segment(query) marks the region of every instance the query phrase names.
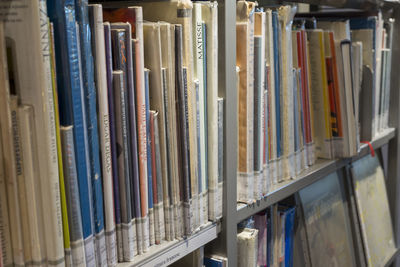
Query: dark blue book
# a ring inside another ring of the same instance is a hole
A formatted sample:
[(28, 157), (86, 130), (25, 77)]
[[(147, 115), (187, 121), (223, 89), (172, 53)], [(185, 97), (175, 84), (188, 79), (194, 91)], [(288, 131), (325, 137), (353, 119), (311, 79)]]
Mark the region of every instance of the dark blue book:
[(274, 52), (274, 63), (275, 73), (274, 71), (275, 77), (275, 96), (276, 132), (277, 157), (280, 158), (282, 155), (282, 150), (281, 143), (282, 139), (281, 134), (281, 101), (280, 97), (281, 93), (281, 85), (280, 80), (281, 82), (280, 63), (280, 47), (279, 42), (280, 36), (279, 31), (280, 25), (279, 27), (278, 12), (273, 10), (272, 15), (273, 38)]
[(103, 195), (102, 186), (102, 176), (100, 164), (100, 153), (97, 118), (97, 100), (94, 79), (94, 68), (91, 44), (91, 36), (89, 24), (88, 4), (88, 0), (75, 0), (75, 6), (76, 18), (79, 28), (79, 33), (81, 56), (81, 73), (84, 95), (86, 118), (86, 124), (88, 140), (90, 171), (90, 175), (92, 187), (94, 227), (96, 237), (95, 241), (96, 247), (95, 247), (98, 264), (102, 265), (107, 264), (107, 259), (105, 242), (104, 227)]
[(93, 208), (92, 189), (90, 175), (89, 149), (86, 117), (85, 100), (85, 96), (81, 76), (79, 34), (79, 29), (76, 24), (75, 15), (75, 5), (74, 0), (65, 0), (61, 1), (48, 1), (48, 12), (50, 20), (54, 26), (54, 40), (56, 50), (61, 52), (56, 54), (57, 85), (60, 111), (60, 121), (61, 125), (73, 125), (73, 132), (76, 149), (75, 154), (79, 188), (80, 206), (82, 217), (82, 227), (85, 244), (86, 264), (91, 265), (96, 264), (93, 237), (94, 230), (93, 219)]
[(203, 262), (205, 267), (223, 267), (224, 265), (223, 266), (223, 262), (222, 260), (211, 257), (204, 257), (204, 262)]

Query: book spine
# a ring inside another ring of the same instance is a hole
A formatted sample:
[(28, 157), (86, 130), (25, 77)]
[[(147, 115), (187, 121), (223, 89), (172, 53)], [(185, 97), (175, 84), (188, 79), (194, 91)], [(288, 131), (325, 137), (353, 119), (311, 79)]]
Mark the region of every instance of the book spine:
[(88, 138), (90, 178), (92, 189), (92, 197), (94, 225), (94, 237), (96, 258), (97, 266), (107, 266), (107, 256), (106, 243), (104, 231), (103, 191), (102, 190), (102, 175), (100, 165), (100, 154), (97, 118), (97, 100), (94, 79), (94, 68), (91, 43), (91, 30), (88, 21), (88, 0), (75, 0), (75, 4), (76, 20), (79, 26), (79, 38), (80, 40), (82, 79), (84, 95), (86, 118), (87, 138)]
[[(132, 235), (132, 227), (130, 210), (131, 210), (130, 204), (131, 202), (129, 174), (129, 151), (128, 136), (127, 99), (127, 92), (124, 77), (125, 73), (122, 71), (113, 71), (113, 80), (114, 106), (115, 108), (117, 144), (121, 150), (118, 156), (118, 171), (120, 190), (122, 228), (123, 248), (123, 257), (124, 261), (131, 261), (134, 256), (134, 249), (135, 243), (134, 238)], [(124, 31), (116, 31), (115, 33), (119, 35), (118, 39), (124, 42), (123, 37)], [(118, 34), (122, 33), (122, 35)]]
[(121, 225), (121, 214), (119, 188), (118, 166), (117, 157), (116, 134), (115, 123), (114, 100), (112, 78), (112, 56), (111, 33), (110, 23), (103, 23), (104, 29), (106, 65), (107, 89), (109, 116), (110, 138), (112, 179), (113, 187), (113, 204), (115, 213), (116, 233), (117, 249), (117, 253), (118, 261), (123, 261), (123, 255)]
[[(26, 195), (24, 185), (24, 175), (21, 142), (18, 119), (17, 108), (18, 102), (17, 96), (11, 96), (10, 110), (11, 112), (11, 124), (12, 142), (14, 154), (14, 166), (16, 174), (16, 178), (14, 183), (16, 196), (15, 201), (17, 209), (16, 209), (17, 227), (18, 233), (11, 232), (18, 237), (18, 242), (13, 242), (14, 264), (25, 264), (27, 259), (29, 263), (31, 260), (31, 255), (29, 237), (29, 230), (28, 221), (24, 217), (27, 213), (27, 208)], [(8, 195), (11, 195), (9, 190)], [(11, 212), (11, 206), (9, 210)]]
[(260, 199), (262, 196), (262, 143), (263, 137), (262, 130), (263, 132), (262, 125), (263, 88), (262, 79), (262, 75), (264, 72), (264, 62), (262, 56), (262, 41), (263, 41), (261, 36), (255, 36), (254, 39), (254, 105), (254, 146), (254, 199)]
[(146, 110), (145, 97), (145, 88), (144, 65), (144, 47), (143, 43), (144, 39), (143, 34), (143, 15), (141, 7), (131, 7), (134, 9), (136, 21), (135, 26), (137, 46), (135, 46), (136, 60), (136, 103), (137, 115), (138, 151), (139, 159), (138, 157), (140, 184), (140, 189), (143, 195), (141, 195), (141, 219), (143, 222), (143, 249), (144, 252), (148, 250), (149, 244), (148, 235), (149, 237), (148, 207), (144, 199), (148, 199), (147, 194), (147, 181), (146, 181), (148, 173), (147, 168), (147, 155), (146, 148), (147, 150), (146, 131), (147, 127), (146, 114), (144, 111)]
[(170, 93), (168, 89), (167, 76), (167, 71), (166, 67), (161, 69), (162, 83), (164, 100), (165, 128), (165, 138), (167, 146), (166, 156), (167, 160), (170, 164), (167, 165), (168, 169), (168, 176), (170, 180), (168, 184), (169, 200), (169, 207), (166, 207), (167, 211), (167, 215), (168, 220), (166, 220), (166, 232), (162, 234), (167, 236), (167, 240), (171, 240), (175, 235), (175, 227), (178, 222), (178, 216), (175, 211), (176, 205), (176, 192), (175, 177), (172, 176), (172, 172), (174, 167), (171, 161), (174, 155), (172, 150), (177, 148), (172, 146), (173, 138), (177, 138), (172, 136), (172, 129), (170, 118), (170, 114), (171, 110), (169, 96)]
[[(43, 69), (45, 77), (45, 91), (43, 95), (43, 105), (46, 116), (47, 123), (44, 125), (48, 135), (48, 139), (42, 135), (37, 138), (47, 139), (49, 151), (50, 160), (47, 164), (49, 170), (48, 175), (49, 180), (46, 184), (47, 190), (44, 192), (50, 192), (47, 196), (47, 200), (51, 200), (51, 202), (54, 207), (50, 209), (43, 209), (45, 216), (44, 222), (46, 231), (52, 231), (53, 237), (50, 238), (46, 236), (47, 258), (50, 265), (58, 265), (63, 263), (66, 255), (70, 249), (68, 233), (68, 226), (65, 209), (65, 194), (63, 187), (60, 183), (63, 178), (60, 174), (57, 151), (57, 145), (56, 128), (54, 104), (52, 68), (51, 42), (50, 44), (51, 34), (49, 20), (47, 13), (47, 8), (46, 1), (39, 0), (39, 10), (41, 45), (43, 65)], [(49, 214), (47, 218), (46, 214)]]
[(113, 191), (112, 162), (110, 132), (110, 121), (107, 85), (106, 55), (104, 29), (103, 25), (102, 6), (100, 5), (90, 5), (89, 8), (90, 22), (92, 38), (92, 50), (94, 55), (95, 69), (95, 80), (98, 109), (98, 115), (101, 150), (101, 159), (104, 199), (105, 231), (107, 254), (107, 265), (114, 266), (117, 264), (117, 256), (115, 220)]
[(81, 80), (79, 41), (77, 32), (79, 31), (75, 21), (75, 8), (73, 0), (69, 0), (62, 3), (60, 2), (49, 3), (49, 7), (51, 18), (55, 28), (55, 49), (66, 53), (56, 53), (57, 73), (58, 88), (69, 88), (66, 90), (59, 90), (60, 120), (62, 125), (73, 125), (74, 139), (76, 145), (75, 156), (77, 168), (80, 198), (81, 214), (85, 214), (82, 218), (83, 231), (85, 247), (86, 260), (87, 264), (95, 264), (96, 260), (95, 258), (93, 234), (93, 215), (90, 177), (89, 156), (86, 122), (84, 95)]
[(197, 183), (198, 189), (198, 197), (197, 206), (199, 217), (199, 222), (203, 222), (203, 209), (202, 204), (203, 206), (202, 195), (203, 191), (202, 184), (202, 170), (201, 166), (202, 162), (201, 151), (201, 142), (200, 137), (201, 133), (200, 118), (200, 95), (199, 80), (195, 79), (193, 83), (194, 83), (195, 90), (196, 96), (196, 116), (197, 128), (196, 126), (197, 132), (196, 130), (197, 138), (197, 152), (198, 174), (198, 179)]
[[(30, 257), (25, 259), (26, 262), (35, 266), (39, 266), (45, 263), (44, 231), (43, 226), (41, 195), (40, 186), (40, 182), (34, 174), (38, 172), (37, 151), (35, 143), (35, 131), (32, 106), (26, 105), (18, 107), (17, 113), (20, 132), (20, 141), (23, 161), (24, 179), (23, 183), (25, 194), (25, 200), (28, 208), (25, 211), (21, 210), (21, 214), (27, 222), (29, 235), (27, 237), (28, 246), (30, 247)], [(20, 190), (20, 196), (23, 194)]]
[(1, 263), (5, 266), (11, 266), (13, 263), (12, 246), (11, 241), (11, 236), (10, 232), (11, 228), (10, 224), (9, 217), (6, 188), (6, 171), (4, 163), (3, 146), (3, 140), (0, 132), (0, 151), (3, 151), (0, 154), (0, 231)]
[[(159, 227), (162, 237), (165, 227), (164, 216), (163, 201), (162, 203), (163, 197), (163, 189), (162, 191), (163, 185), (162, 172), (161, 165), (162, 167), (161, 161), (159, 133), (158, 113), (156, 113), (153, 118), (154, 122), (154, 134), (155, 156), (156, 164), (157, 176), (156, 174), (157, 180), (157, 189), (159, 204), (159, 216), (160, 220), (159, 223)], [(165, 239), (165, 234), (164, 237)]]
[(66, 266), (72, 266), (72, 260), (68, 219), (67, 207), (65, 190), (63, 169), (62, 154), (61, 140), (60, 133), (60, 121), (58, 99), (57, 89), (56, 72), (55, 52), (54, 33), (54, 27), (52, 23), (50, 23), (50, 44), (51, 66), (52, 89), (53, 95), (54, 105), (55, 127), (56, 132), (57, 152), (58, 161), (59, 179), (60, 188), (61, 208), (62, 214), (63, 232), (64, 244), (65, 258), (65, 262)]
[(156, 206), (158, 206), (157, 183), (157, 173), (156, 166), (155, 151), (154, 136), (154, 115), (155, 111), (149, 110), (149, 116), (148, 125), (149, 129), (147, 139), (148, 144), (149, 144), (147, 152), (148, 154), (148, 163), (151, 162), (151, 168), (148, 168), (148, 170), (151, 170), (152, 186), (152, 192), (153, 192), (152, 196), (154, 211), (154, 238), (155, 244), (160, 244), (161, 241), (160, 236), (160, 230), (157, 226), (159, 225), (159, 219), (160, 221), (159, 215), (156, 211)]
[(218, 154), (218, 185), (216, 193), (215, 191), (216, 197), (216, 207), (215, 209), (217, 218), (218, 218), (222, 217), (223, 207), (223, 188), (224, 172), (223, 174), (224, 166), (224, 99), (222, 98), (218, 98)]
[(80, 202), (78, 180), (75, 156), (75, 147), (73, 133), (73, 126), (65, 126), (60, 129), (62, 148), (63, 167), (64, 171), (65, 179), (64, 178), (67, 204), (71, 243), (72, 262), (73, 266), (86, 266), (85, 251), (82, 224), (82, 218), (80, 206)]
[[(133, 212), (136, 219), (137, 248), (138, 254), (143, 254), (143, 221), (141, 218), (141, 203), (139, 170), (138, 153), (138, 145), (137, 126), (135, 131), (131, 131), (132, 138), (131, 141), (131, 152), (133, 160), (133, 177), (132, 181), (134, 190), (133, 191), (133, 196), (135, 204)], [(139, 50), (140, 43), (136, 38), (132, 42), (132, 58), (135, 59), (135, 68), (136, 80), (135, 78), (136, 86), (136, 90), (140, 90), (140, 82), (138, 81), (140, 77), (140, 70), (139, 68), (140, 62), (137, 61), (140, 60)], [(132, 121), (135, 123), (137, 121)]]
[(146, 139), (147, 145), (146, 149), (147, 159), (147, 168), (148, 196), (149, 221), (149, 226), (150, 232), (149, 236), (150, 246), (155, 244), (154, 214), (153, 205), (153, 190), (152, 167), (151, 151), (150, 134), (150, 115), (149, 110), (150, 110), (149, 87), (149, 80), (150, 70), (145, 69), (145, 98), (146, 130)]
[(193, 204), (191, 185), (192, 181), (191, 176), (191, 172), (189, 172), (191, 159), (189, 151), (189, 127), (188, 108), (187, 81), (187, 71), (185, 67), (182, 67), (182, 73), (183, 87), (179, 93), (179, 100), (182, 100), (181, 105), (181, 124), (182, 138), (182, 154), (184, 158), (184, 162), (185, 174), (183, 178), (183, 200), (184, 218), (183, 222), (185, 226), (185, 235), (189, 235), (192, 233), (194, 224), (193, 223), (194, 217), (192, 208), (195, 208)]
[(194, 73), (194, 77), (197, 78), (199, 85), (199, 122), (198, 141), (201, 144), (198, 144), (198, 155), (201, 156), (197, 159), (200, 161), (199, 165), (199, 178), (201, 189), (201, 193), (199, 189), (200, 222), (201, 225), (207, 221), (208, 213), (207, 216), (205, 206), (207, 197), (205, 188), (206, 186), (206, 179), (208, 171), (207, 168), (206, 156), (207, 148), (207, 86), (205, 62), (206, 50), (205, 51), (206, 41), (205, 39), (206, 35), (206, 26), (202, 19), (202, 3), (194, 3), (193, 8), (193, 35)]

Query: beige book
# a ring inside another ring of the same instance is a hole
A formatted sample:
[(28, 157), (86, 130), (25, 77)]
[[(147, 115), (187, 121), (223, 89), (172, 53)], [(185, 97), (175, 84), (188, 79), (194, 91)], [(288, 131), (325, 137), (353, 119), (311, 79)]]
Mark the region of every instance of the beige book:
[(253, 156), (253, 128), (254, 110), (253, 106), (254, 96), (254, 86), (253, 81), (254, 73), (254, 13), (255, 3), (243, 1), (238, 1), (237, 6), (236, 39), (237, 44), (236, 51), (236, 64), (239, 68), (238, 108), (238, 184), (237, 195), (238, 201), (249, 202), (253, 200), (254, 194), (254, 181), (253, 177), (254, 165)]
[(21, 215), (22, 219), (28, 221), (29, 232), (29, 236), (23, 240), (27, 239), (28, 245), (31, 250), (30, 254), (32, 263), (36, 266), (44, 266), (45, 255), (45, 245), (43, 223), (43, 219), (41, 195), (42, 194), (40, 186), (41, 184), (40, 177), (37, 176), (39, 165), (38, 160), (38, 153), (35, 142), (34, 109), (30, 106), (24, 105), (19, 107), (18, 108), (18, 124), (19, 124), (22, 152), (24, 175), (24, 180), (23, 185), (25, 188), (25, 200), (27, 204), (26, 214)]
[[(197, 140), (196, 127), (197, 123), (196, 116), (196, 98), (193, 81), (193, 61), (192, 38), (192, 2), (189, 0), (176, 0), (178, 1), (145, 2), (140, 4), (143, 8), (143, 18), (150, 21), (164, 21), (176, 24), (181, 24), (183, 28), (183, 64), (187, 69), (187, 76), (188, 98), (189, 134), (190, 156), (190, 173), (192, 189), (192, 195), (197, 196), (198, 167), (197, 160)], [(194, 230), (199, 226), (198, 217), (194, 212)], [(197, 203), (193, 202), (195, 208)], [(193, 196), (193, 200), (197, 199)]]
[(237, 236), (238, 248), (237, 258), (239, 267), (257, 266), (258, 244), (258, 230), (256, 229), (244, 228), (239, 232)]
[[(44, 226), (46, 233), (46, 245), (48, 264), (57, 266), (64, 264), (63, 234), (60, 202), (59, 179), (57, 151), (54, 118), (54, 109), (50, 67), (49, 38), (48, 34), (41, 34), (49, 32), (47, 20), (46, 2), (37, 0), (25, 0), (21, 1), (11, 1), (19, 4), (12, 6), (10, 12), (4, 13), (1, 19), (5, 22), (5, 33), (13, 58), (13, 73), (19, 73), (15, 81), (16, 91), (22, 104), (32, 105), (35, 111), (36, 143), (38, 148), (39, 174), (42, 179), (42, 191), (47, 193), (42, 195), (42, 203), (47, 206), (43, 210)], [(4, 9), (10, 9), (10, 2), (1, 1), (0, 7)], [(29, 42), (29, 50), (25, 47)]]
[(282, 110), (283, 122), (282, 126), (283, 138), (283, 160), (282, 164), (283, 170), (283, 179), (294, 178), (295, 174), (294, 169), (294, 128), (293, 105), (293, 78), (292, 47), (292, 36), (291, 32), (293, 19), (295, 11), (295, 8), (288, 6), (281, 6), (278, 11), (278, 16), (282, 34), (281, 45), (282, 65), (281, 69), (282, 81), (282, 101), (283, 105)]
[(219, 188), (222, 188), (222, 184), (218, 184), (218, 3), (216, 2), (201, 2), (202, 6), (202, 18), (206, 26), (206, 43), (207, 65), (207, 70), (206, 74), (207, 80), (207, 143), (208, 150), (207, 152), (208, 162), (207, 160), (208, 167), (207, 171), (208, 185), (208, 218), (211, 220), (215, 220), (221, 216), (222, 216), (222, 207), (215, 204), (219, 203), (217, 194)]

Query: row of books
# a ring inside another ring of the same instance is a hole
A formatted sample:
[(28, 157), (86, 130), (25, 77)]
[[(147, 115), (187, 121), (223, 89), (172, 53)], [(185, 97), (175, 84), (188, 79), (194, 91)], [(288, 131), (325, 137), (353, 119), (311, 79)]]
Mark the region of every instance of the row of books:
[(0, 218), (2, 261), (6, 267), (12, 264), (20, 266), (27, 264), (65, 266), (115, 266), (118, 262), (134, 260), (136, 256), (148, 252), (150, 248), (161, 243), (183, 238), (199, 230), (210, 221), (216, 221), (222, 216), (223, 122), (224, 100), (218, 97), (218, 25), (217, 4), (213, 2), (169, 1), (149, 3), (123, 8), (104, 8), (100, 5), (88, 5), (88, 1), (68, 0), (62, 1), (22, 0), (24, 8), (19, 8), (21, 0), (1, 3), (0, 48), (1, 69), (0, 102), (1, 151), (0, 158)]
[(183, 266), (200, 267), (226, 267), (228, 266), (228, 262), (227, 258), (221, 255), (205, 253), (204, 250), (205, 250), (205, 246), (203, 246), (190, 253), (181, 259), (175, 262), (168, 266), (175, 267)]
[(293, 259), (294, 227), (296, 208), (275, 204), (268, 209), (239, 224), (239, 228), (237, 236), (238, 252), (237, 258), (238, 266), (293, 266)]
[(316, 18), (306, 14), (300, 14), (296, 17), (296, 7), (289, 5), (270, 8), (257, 7), (257, 3), (246, 1), (238, 1), (236, 19), (236, 52), (238, 99), (238, 184), (237, 197), (238, 201), (248, 203), (261, 198), (284, 182), (297, 177), (302, 171), (315, 163), (316, 158), (331, 159), (341, 157), (353, 157), (359, 152), (360, 141), (370, 141), (381, 132), (388, 128), (388, 120), (390, 91), (391, 53), (393, 34), (393, 18), (384, 23), (381, 13), (368, 17), (344, 17), (326, 15)]
[[(380, 164), (378, 157), (368, 155), (352, 163), (347, 174), (350, 179), (344, 179), (343, 173), (334, 172), (301, 190), (290, 200), (284, 202), (295, 202), (296, 206), (289, 207), (283, 204), (275, 204), (263, 212), (253, 216), (239, 224), (238, 241), (238, 266), (325, 266), (381, 266), (387, 263), (396, 251), (383, 169)], [(357, 247), (353, 237), (360, 237)]]

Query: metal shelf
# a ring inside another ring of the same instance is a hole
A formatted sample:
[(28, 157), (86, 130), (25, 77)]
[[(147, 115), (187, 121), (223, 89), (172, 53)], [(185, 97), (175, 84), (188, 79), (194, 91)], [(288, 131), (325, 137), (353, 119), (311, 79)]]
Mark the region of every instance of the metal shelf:
[[(237, 207), (236, 221), (239, 223), (249, 217), (265, 209), (271, 205), (280, 201), (297, 192), (301, 189), (324, 177), (330, 173), (337, 170), (354, 161), (368, 154), (369, 152), (369, 146), (366, 144), (362, 144), (359, 154), (357, 156), (350, 158), (338, 159), (334, 160), (318, 159), (316, 163), (305, 170), (296, 179), (281, 183), (278, 188), (268, 194), (263, 198), (251, 204), (238, 204)], [(395, 135), (395, 128), (390, 128), (379, 134), (371, 143), (374, 149), (380, 148), (383, 145), (388, 143)]]
[(391, 265), (399, 254), (400, 253), (400, 249), (398, 247), (395, 252), (393, 254), (385, 264), (384, 267), (387, 267), (391, 266)]
[(266, 5), (277, 4), (285, 2), (299, 3), (303, 3), (322, 6), (321, 5), (334, 7), (339, 8), (344, 8), (365, 9), (369, 9), (374, 7), (378, 7), (382, 6), (386, 4), (399, 4), (400, 2), (399, 0), (284, 0), (286, 1), (278, 0), (273, 1), (269, 0), (259, 0), (258, 2), (260, 6)]
[(176, 240), (163, 243), (159, 245), (153, 246), (144, 254), (136, 256), (132, 262), (119, 263), (117, 267), (145, 266), (158, 267), (167, 266), (178, 260), (197, 249), (203, 246), (209, 242), (217, 238), (217, 236), (220, 231), (220, 222), (209, 222), (208, 224), (204, 225), (202, 229), (190, 236), (181, 240)]

